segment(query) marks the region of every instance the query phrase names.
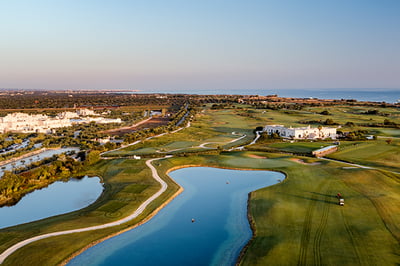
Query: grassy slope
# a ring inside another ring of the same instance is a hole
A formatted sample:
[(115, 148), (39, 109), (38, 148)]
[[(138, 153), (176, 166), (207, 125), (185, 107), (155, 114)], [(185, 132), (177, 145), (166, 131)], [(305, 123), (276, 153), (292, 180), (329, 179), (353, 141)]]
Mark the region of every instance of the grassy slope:
[[(251, 158), (248, 153), (237, 152), (218, 156), (183, 157), (165, 160), (157, 163), (160, 173), (172, 167), (187, 164), (195, 164), (228, 167), (267, 169), (282, 171), (288, 174), (288, 180), (278, 185), (252, 193), (251, 210), (257, 229), (257, 235), (243, 259), (242, 265), (267, 264), (328, 264), (332, 265), (343, 264), (348, 265), (373, 263), (380, 264), (399, 264), (399, 225), (400, 188), (395, 176), (386, 176), (382, 173), (369, 170), (344, 170), (335, 163), (323, 161), (321, 165), (304, 165), (291, 161), (290, 157), (272, 153), (253, 153), (268, 159), (259, 159)], [(109, 222), (127, 214), (137, 207), (142, 201), (159, 188), (149, 177), (149, 171), (141, 160), (115, 160), (100, 163), (90, 173), (102, 176), (106, 184), (106, 191), (96, 203), (80, 211), (17, 227), (0, 230), (0, 251), (21, 240), (37, 234)], [(272, 111), (264, 114), (259, 109), (251, 118), (240, 115), (242, 111), (224, 110), (222, 111), (209, 111), (197, 118), (192, 127), (173, 135), (169, 135), (147, 142), (145, 146), (156, 148), (163, 145), (166, 150), (191, 145), (191, 141), (202, 143), (214, 138), (224, 140), (236, 138), (230, 132), (250, 133), (255, 126), (264, 125), (270, 117), (285, 121), (296, 121), (300, 118), (278, 111)], [(115, 228), (64, 236), (43, 240), (27, 246), (16, 252), (6, 261), (5, 265), (55, 265), (75, 251), (95, 240), (132, 225), (147, 215), (176, 191), (177, 187), (172, 182), (168, 181), (173, 187), (150, 207), (143, 215), (129, 224)], [(334, 195), (339, 192), (345, 196), (346, 206), (341, 208), (337, 207)]]
[[(343, 125), (347, 122), (352, 122), (356, 124), (361, 123), (359, 124), (382, 123), (386, 118), (400, 125), (400, 110), (393, 108), (375, 108), (361, 107), (335, 106), (334, 108), (330, 107), (307, 107), (300, 111), (293, 110), (289, 111), (283, 110), (257, 110), (257, 112), (254, 116), (263, 120), (267, 124), (282, 124), (286, 126), (293, 126), (295, 127), (308, 125), (300, 123), (302, 121), (319, 120), (324, 121), (327, 119), (332, 119), (333, 121)], [(352, 130), (366, 129), (377, 135), (399, 137), (400, 133), (400, 129), (382, 128), (369, 128), (354, 126), (356, 127), (348, 128), (345, 127), (341, 130)], [(388, 116), (376, 115), (367, 115), (362, 113), (371, 109), (377, 109), (382, 113), (386, 113)], [(327, 109), (332, 114), (328, 115), (320, 115), (319, 113)]]
[(347, 161), (369, 166), (375, 167), (387, 170), (400, 172), (400, 141), (396, 139), (392, 144), (388, 144), (384, 141), (353, 142), (355, 143), (344, 142), (340, 147), (339, 151), (329, 155), (327, 157), (335, 159)]
[(325, 147), (333, 144), (331, 143), (333, 142), (296, 142), (292, 143), (286, 142), (279, 142), (281, 143), (277, 143), (269, 144), (268, 146), (285, 152), (302, 153), (310, 153), (315, 150), (322, 148), (320, 147)]
[[(207, 110), (207, 112), (197, 115), (196, 120), (192, 124), (192, 126), (176, 133), (162, 136), (162, 137), (150, 139), (136, 145), (114, 152), (107, 153), (107, 156), (119, 156), (140, 155), (157, 153), (155, 151), (167, 152), (179, 149), (178, 152), (193, 151), (200, 151), (205, 149), (197, 147), (204, 143), (211, 143), (205, 146), (212, 148), (216, 148), (220, 146), (227, 148), (245, 143), (251, 141), (254, 137), (253, 130), (259, 123), (253, 119), (237, 115), (238, 111), (234, 110)], [(248, 136), (244, 139), (231, 143), (227, 143), (245, 134)], [(232, 132), (236, 133), (234, 136)]]
[[(144, 161), (134, 160), (120, 160), (103, 161), (93, 167), (90, 174), (102, 176), (104, 180), (106, 189), (100, 198), (92, 205), (79, 211), (68, 214), (55, 217), (32, 223), (0, 230), (0, 250), (2, 251), (11, 245), (29, 237), (40, 234), (107, 223), (125, 216), (131, 213), (144, 201), (159, 189), (159, 184), (150, 177), (150, 170), (144, 165)], [(59, 263), (75, 251), (84, 247), (93, 241), (129, 227), (136, 223), (148, 215), (164, 201), (172, 195), (177, 189), (177, 185), (164, 175), (165, 179), (170, 186), (170, 190), (165, 193), (148, 208), (140, 217), (129, 223), (117, 227), (78, 234), (54, 237), (33, 243), (19, 250), (13, 254), (5, 261), (4, 265), (55, 265)], [(165, 170), (168, 168), (163, 167), (163, 162), (159, 161), (157, 165), (161, 169)]]
[[(396, 253), (400, 248), (400, 233), (399, 229), (400, 219), (400, 186), (399, 182), (377, 171), (356, 169), (352, 170), (345, 170), (332, 163), (322, 162), (322, 165), (291, 165), (274, 167), (274, 169), (285, 171), (288, 175), (288, 179), (281, 184), (252, 193), (250, 209), (256, 226), (256, 236), (250, 245), (241, 263), (243, 265), (368, 265), (395, 265), (400, 262), (400, 256)], [(335, 196), (338, 192), (344, 195), (346, 202), (344, 207), (338, 206)]]

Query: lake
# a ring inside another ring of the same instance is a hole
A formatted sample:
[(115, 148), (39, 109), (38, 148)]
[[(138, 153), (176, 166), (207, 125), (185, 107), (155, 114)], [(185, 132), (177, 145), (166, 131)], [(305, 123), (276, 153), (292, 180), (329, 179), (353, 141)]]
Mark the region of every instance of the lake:
[(81, 179), (71, 179), (67, 182), (58, 181), (45, 188), (38, 190), (36, 190), (24, 196), (16, 205), (9, 207), (5, 206), (0, 208), (0, 228), (3, 228), (15, 225), (29, 222), (57, 215), (70, 212), (81, 209), (93, 203), (101, 194), (104, 189), (99, 177), (85, 177)]
[(33, 162), (39, 161), (48, 158), (52, 157), (53, 155), (57, 155), (68, 152), (79, 152), (80, 149), (75, 147), (65, 147), (67, 148), (48, 149), (41, 152), (37, 154), (33, 155), (20, 159), (17, 160), (12, 163), (1, 165), (0, 170), (0, 179), (4, 172), (5, 171), (10, 171), (14, 168), (17, 168), (22, 166), (31, 164)]
[(247, 207), (248, 193), (255, 190), (278, 183), (285, 178), (282, 173), (263, 171), (230, 170), (206, 167), (191, 167), (173, 171), (169, 175), (184, 188), (184, 191), (147, 223), (113, 238), (107, 240), (87, 250), (72, 260), (68, 265), (234, 265), (241, 250), (249, 240), (252, 234), (247, 217)]

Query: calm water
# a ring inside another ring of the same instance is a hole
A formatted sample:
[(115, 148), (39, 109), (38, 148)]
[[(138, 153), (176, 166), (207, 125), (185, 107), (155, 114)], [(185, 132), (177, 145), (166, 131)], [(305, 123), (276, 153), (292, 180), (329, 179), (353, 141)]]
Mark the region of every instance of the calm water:
[(282, 97), (291, 97), (306, 98), (310, 97), (322, 99), (355, 99), (359, 101), (369, 101), (393, 103), (400, 99), (400, 88), (391, 90), (378, 88), (376, 89), (337, 89), (333, 88), (331, 89), (202, 89), (190, 90), (186, 89), (176, 90), (145, 90), (134, 93), (174, 93), (197, 94), (225, 94), (248, 95), (259, 95), (263, 96), (275, 94)]
[(47, 187), (40, 190), (36, 190), (23, 197), (16, 205), (9, 207), (0, 207), (0, 228), (3, 228), (45, 218), (77, 210), (86, 207), (95, 201), (101, 194), (103, 190), (103, 187), (98, 177), (84, 178), (79, 180), (73, 179), (67, 182), (63, 182), (59, 181), (54, 183)]
[(283, 174), (275, 172), (263, 171), (247, 171), (231, 170), (202, 167), (183, 168), (169, 174), (184, 188), (184, 192), (176, 198), (147, 223), (137, 228), (105, 241), (89, 249), (71, 261), (69, 265), (234, 265), (235, 261), (241, 250), (251, 237), (251, 232), (247, 218), (247, 205), (248, 193), (257, 189), (275, 184), (284, 178)]
[(67, 148), (49, 149), (37, 154), (21, 159), (14, 161), (16, 162), (6, 164), (1, 166), (0, 169), (0, 177), (3, 175), (4, 171), (11, 171), (14, 167), (17, 168), (26, 165), (28, 165), (34, 162), (42, 160), (46, 158), (50, 158), (54, 155), (58, 155), (64, 153), (73, 151), (78, 152), (79, 152), (79, 148), (73, 147), (69, 147)]

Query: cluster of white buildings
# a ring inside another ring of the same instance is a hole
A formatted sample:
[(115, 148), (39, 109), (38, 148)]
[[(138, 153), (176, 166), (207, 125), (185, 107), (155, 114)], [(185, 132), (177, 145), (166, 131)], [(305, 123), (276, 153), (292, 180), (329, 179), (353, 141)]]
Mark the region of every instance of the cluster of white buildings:
[(284, 138), (301, 139), (324, 139), (328, 138), (335, 139), (337, 138), (336, 128), (325, 127), (313, 128), (311, 126), (294, 128), (292, 127), (286, 127), (282, 125), (268, 125), (264, 127), (264, 132), (266, 132), (270, 135), (276, 132), (280, 136)]
[(114, 119), (109, 119), (100, 117), (91, 110), (87, 109), (78, 109), (77, 112), (64, 112), (59, 114), (55, 117), (50, 117), (46, 115), (40, 114), (34, 114), (34, 115), (23, 113), (12, 113), (8, 114), (4, 117), (0, 117), (0, 133), (10, 132), (33, 133), (33, 132), (40, 133), (52, 133), (54, 128), (68, 127), (74, 124), (95, 122), (96, 123), (120, 123), (122, 122), (120, 118)]

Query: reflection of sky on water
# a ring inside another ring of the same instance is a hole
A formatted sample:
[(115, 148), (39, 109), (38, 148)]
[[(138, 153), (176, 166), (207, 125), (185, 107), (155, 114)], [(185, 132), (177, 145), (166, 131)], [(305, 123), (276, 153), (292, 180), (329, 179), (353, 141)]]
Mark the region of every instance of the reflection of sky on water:
[[(169, 175), (184, 188), (183, 192), (148, 222), (134, 229), (105, 241), (89, 249), (71, 261), (69, 265), (233, 265), (240, 251), (251, 236), (251, 232), (247, 218), (247, 204), (248, 192), (277, 183), (279, 179), (285, 179), (282, 173), (263, 171), (245, 171), (220, 169), (205, 167), (193, 167), (173, 171)], [(196, 222), (191, 222), (193, 217)]]
[[(18, 160), (12, 163), (5, 164), (0, 167), (0, 177), (1, 177), (6, 169), (6, 171), (10, 171), (14, 168), (13, 167), (18, 168), (19, 167), (25, 165), (23, 164), (28, 165), (32, 163), (43, 159), (46, 158), (52, 157), (53, 155), (58, 154), (57, 155), (65, 152), (72, 151), (78, 152), (80, 148), (71, 147), (66, 148), (52, 149), (51, 149), (22, 159)], [(14, 166), (13, 165), (15, 162)]]
[(35, 191), (24, 196), (16, 205), (9, 207), (5, 206), (0, 208), (0, 228), (4, 228), (10, 226), (37, 220), (52, 216), (77, 210), (87, 206), (94, 202), (101, 194), (103, 190), (103, 187), (98, 177), (94, 177), (90, 178), (86, 177), (80, 180), (72, 179), (67, 182), (58, 181), (45, 188)]

